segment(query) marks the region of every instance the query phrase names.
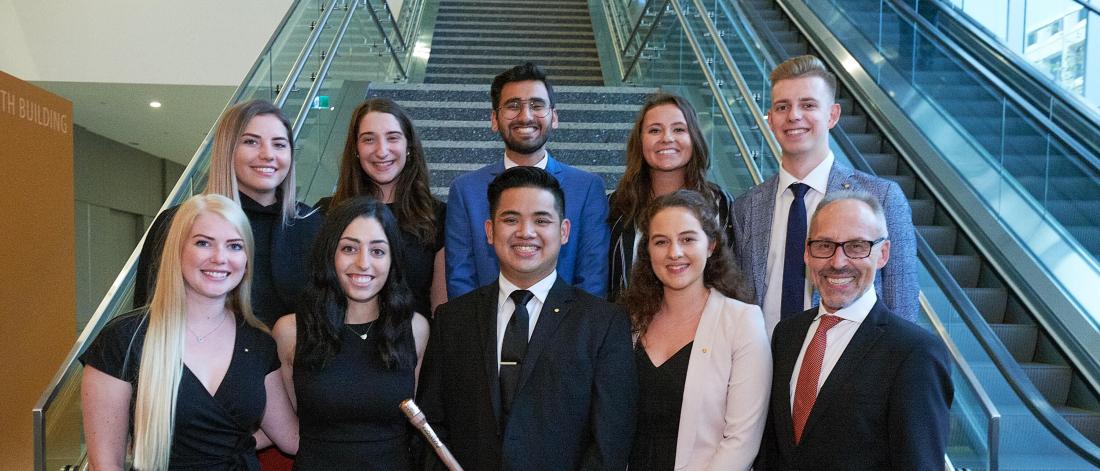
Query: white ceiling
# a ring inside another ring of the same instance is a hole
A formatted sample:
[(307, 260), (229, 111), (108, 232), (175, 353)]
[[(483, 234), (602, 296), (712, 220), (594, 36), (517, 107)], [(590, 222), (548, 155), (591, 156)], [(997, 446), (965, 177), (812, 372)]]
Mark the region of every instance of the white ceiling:
[[(72, 101), (74, 110), (73, 122), (92, 132), (159, 157), (186, 165), (220, 114), (236, 87), (223, 86), (131, 84), (73, 82), (34, 82), (39, 86)], [(151, 108), (148, 103), (155, 100), (162, 103), (161, 108)]]

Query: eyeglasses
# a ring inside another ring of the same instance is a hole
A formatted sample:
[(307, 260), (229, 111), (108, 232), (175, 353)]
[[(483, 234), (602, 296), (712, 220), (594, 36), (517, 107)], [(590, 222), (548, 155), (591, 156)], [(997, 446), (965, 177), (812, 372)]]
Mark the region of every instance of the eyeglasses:
[(841, 247), (846, 257), (850, 259), (862, 259), (869, 256), (873, 247), (886, 239), (886, 237), (881, 237), (873, 241), (863, 240), (851, 240), (843, 242), (837, 242), (822, 240), (810, 240), (807, 242), (808, 252), (811, 257), (821, 259), (831, 258), (835, 253), (837, 246)]
[(504, 103), (498, 109), (501, 113), (503, 118), (508, 119), (515, 119), (526, 106), (527, 108), (534, 117), (541, 118), (548, 116), (551, 110), (551, 106), (543, 100), (535, 98), (529, 100), (515, 99)]

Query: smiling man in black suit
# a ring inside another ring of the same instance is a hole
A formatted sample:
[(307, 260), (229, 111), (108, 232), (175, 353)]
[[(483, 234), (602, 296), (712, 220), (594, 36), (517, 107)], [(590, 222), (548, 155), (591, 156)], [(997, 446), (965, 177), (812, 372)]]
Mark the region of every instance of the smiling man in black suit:
[[(560, 247), (569, 240), (570, 221), (564, 218), (564, 194), (555, 178), (541, 168), (520, 166), (503, 171), (488, 187), (490, 218), (485, 224), (485, 233), (501, 265), (498, 280), (438, 307), (420, 378), (419, 405), (463, 468), (474, 470), (520, 470), (625, 469), (633, 438), (637, 389), (629, 320), (620, 308), (569, 285), (557, 276), (555, 268)], [(440, 467), (435, 458), (429, 458), (427, 468)]]

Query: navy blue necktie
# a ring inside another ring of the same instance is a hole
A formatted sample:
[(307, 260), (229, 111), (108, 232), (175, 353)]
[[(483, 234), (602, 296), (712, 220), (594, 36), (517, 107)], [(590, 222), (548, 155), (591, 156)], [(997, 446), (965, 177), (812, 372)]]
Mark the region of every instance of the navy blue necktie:
[(787, 222), (787, 228), (784, 261), (782, 293), (780, 314), (782, 320), (804, 311), (805, 283), (805, 270), (804, 253), (807, 234), (807, 213), (804, 196), (810, 187), (802, 183), (794, 183), (789, 186), (795, 198), (790, 207)]
[(527, 350), (529, 326), (529, 314), (526, 306), (533, 296), (532, 292), (525, 290), (515, 290), (509, 295), (515, 305), (515, 310), (507, 325), (501, 345), (499, 372), (501, 395), (501, 403), (505, 418), (508, 414), (518, 385), (521, 366)]

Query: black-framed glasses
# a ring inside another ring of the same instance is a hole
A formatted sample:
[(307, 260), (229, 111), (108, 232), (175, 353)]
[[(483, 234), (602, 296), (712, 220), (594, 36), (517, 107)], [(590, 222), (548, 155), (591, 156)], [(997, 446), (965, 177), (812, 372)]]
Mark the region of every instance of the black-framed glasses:
[(500, 105), (498, 109), (501, 113), (503, 118), (508, 119), (515, 119), (526, 106), (532, 116), (539, 118), (544, 118), (550, 114), (551, 107), (545, 100), (538, 98), (534, 98), (529, 100), (517, 99), (510, 100)]
[(836, 242), (824, 240), (811, 240), (807, 241), (807, 249), (810, 256), (814, 258), (823, 259), (831, 258), (835, 253), (838, 246), (841, 247), (846, 257), (850, 259), (862, 259), (869, 256), (873, 247), (883, 241), (888, 239), (885, 237), (881, 237), (873, 241), (863, 240), (851, 240), (843, 242)]

